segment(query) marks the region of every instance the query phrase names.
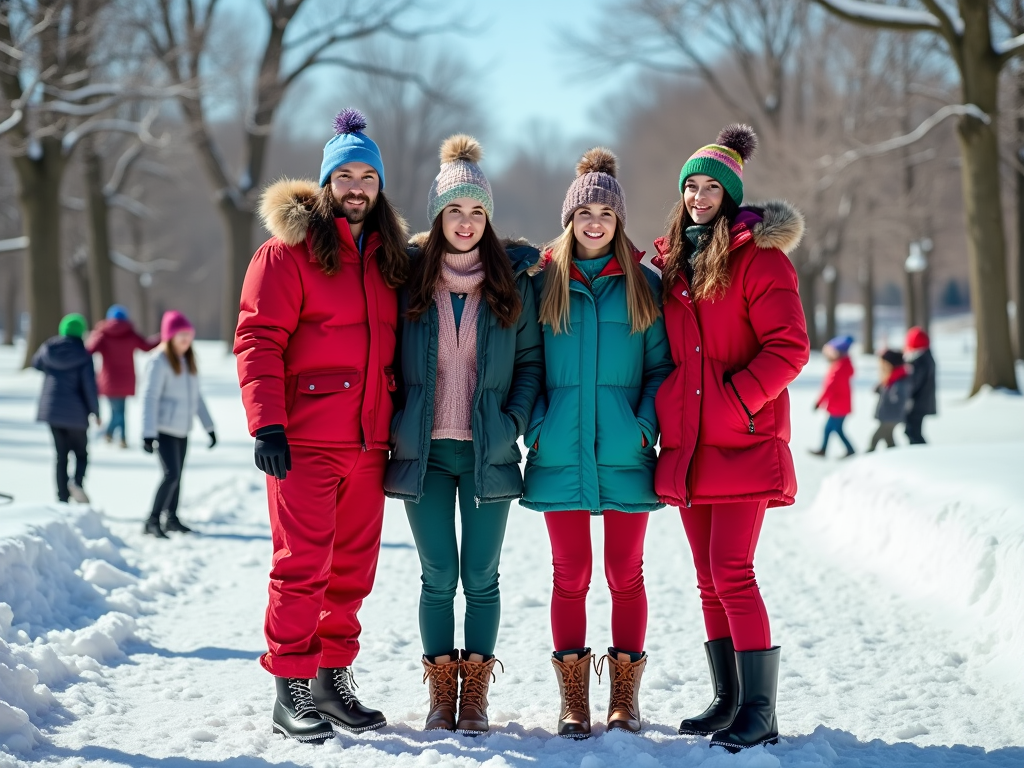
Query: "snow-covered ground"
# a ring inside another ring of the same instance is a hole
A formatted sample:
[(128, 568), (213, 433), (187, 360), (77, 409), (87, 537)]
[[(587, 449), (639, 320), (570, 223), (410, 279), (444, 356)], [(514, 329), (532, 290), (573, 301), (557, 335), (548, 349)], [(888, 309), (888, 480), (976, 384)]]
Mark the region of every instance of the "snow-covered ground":
[[(93, 508), (54, 504), (49, 431), (33, 421), (39, 374), (18, 369), (21, 350), (0, 349), (0, 490), (16, 497), (0, 514), (0, 768), (25, 765), (193, 768), (268, 766), (583, 766), (781, 766), (1024, 765), (1024, 476), (1024, 398), (991, 391), (965, 401), (971, 370), (970, 332), (951, 322), (937, 338), (941, 416), (925, 423), (931, 444), (842, 461), (813, 458), (824, 416), (810, 411), (826, 365), (817, 355), (792, 388), (795, 455), (802, 489), (796, 507), (769, 512), (756, 566), (783, 659), (779, 698), (781, 744), (733, 756), (675, 732), (681, 718), (703, 710), (709, 695), (701, 616), (686, 542), (675, 509), (653, 513), (645, 558), (651, 615), (642, 703), (645, 731), (638, 737), (597, 727), (593, 739), (577, 743), (552, 737), (559, 700), (549, 658), (550, 555), (541, 515), (513, 507), (502, 561), (503, 619), (497, 654), (507, 670), (491, 688), (492, 731), (480, 739), (420, 731), (426, 710), (417, 625), (418, 566), (403, 507), (389, 501), (376, 589), (363, 608), (363, 650), (354, 668), (365, 701), (386, 711), (389, 727), (368, 735), (344, 735), (319, 748), (271, 736), (272, 681), (255, 660), (263, 648), (262, 621), (271, 548), (262, 477), (254, 467), (230, 357), (219, 344), (200, 343), (200, 367), (221, 443), (211, 452), (199, 432), (188, 459), (181, 516), (200, 533), (163, 542), (141, 536), (141, 525), (159, 477), (156, 459), (140, 451), (138, 404), (129, 403), (130, 451), (93, 441), (86, 485)], [(855, 408), (847, 433), (861, 447), (872, 431), (874, 360), (858, 357)], [(596, 559), (589, 643), (597, 650), (609, 644), (609, 597)], [(592, 704), (599, 721), (608, 688), (593, 681)]]

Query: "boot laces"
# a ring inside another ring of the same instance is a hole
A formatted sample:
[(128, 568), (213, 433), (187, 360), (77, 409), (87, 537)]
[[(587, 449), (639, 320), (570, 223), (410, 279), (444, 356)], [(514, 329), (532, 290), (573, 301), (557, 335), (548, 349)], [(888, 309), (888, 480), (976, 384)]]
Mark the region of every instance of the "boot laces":
[(433, 685), (431, 693), (435, 700), (437, 705), (445, 705), (455, 709), (458, 693), (458, 676), (459, 664), (452, 664), (434, 665), (424, 671), (423, 682), (427, 682), (428, 677)]
[(288, 681), (288, 686), (297, 717), (301, 718), (310, 713), (317, 713), (317, 709), (313, 701), (309, 681), (302, 678), (290, 678)]
[[(482, 709), (482, 702), (489, 684), (487, 677), (490, 676), (492, 682), (497, 681), (493, 669), (494, 663), (482, 662), (471, 662), (461, 661), (463, 673), (462, 682), (462, 701), (464, 707), (468, 705)], [(505, 669), (499, 659), (492, 660), (499, 665), (503, 674)]]
[(563, 667), (563, 684), (567, 710), (573, 710), (587, 709), (588, 704), (584, 684), (584, 672), (587, 665), (575, 662)]
[(358, 702), (354, 689), (358, 687), (354, 679), (354, 675), (349, 667), (342, 667), (333, 669), (333, 683), (334, 687), (345, 703), (350, 705)]
[(605, 659), (609, 662), (610, 673), (612, 680), (612, 686), (609, 709), (625, 709), (632, 712), (635, 684), (636, 667), (631, 663), (621, 663), (608, 655), (604, 655), (595, 661), (595, 671), (597, 675), (599, 684), (603, 670)]

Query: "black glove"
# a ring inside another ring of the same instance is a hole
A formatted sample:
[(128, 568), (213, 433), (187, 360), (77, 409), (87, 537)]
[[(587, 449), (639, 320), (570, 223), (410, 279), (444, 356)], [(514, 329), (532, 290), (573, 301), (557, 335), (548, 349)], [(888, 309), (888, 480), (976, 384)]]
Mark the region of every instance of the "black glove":
[(286, 436), (282, 425), (271, 425), (257, 430), (254, 450), (256, 466), (266, 473), (280, 479), (285, 479), (287, 472), (292, 469), (290, 450)]
[(154, 451), (154, 446), (155, 438), (145, 438), (143, 442), (143, 450), (147, 453), (152, 454)]
[(210, 439), (208, 447), (210, 449), (214, 448), (217, 444), (217, 440), (215, 432), (211, 430), (208, 434)]

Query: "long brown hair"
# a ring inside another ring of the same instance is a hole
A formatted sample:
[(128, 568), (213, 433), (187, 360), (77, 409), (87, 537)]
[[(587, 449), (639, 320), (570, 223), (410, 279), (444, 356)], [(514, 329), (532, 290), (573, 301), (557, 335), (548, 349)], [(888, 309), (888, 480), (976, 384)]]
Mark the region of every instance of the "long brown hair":
[[(180, 375), (182, 371), (181, 361), (179, 357), (173, 350), (173, 342), (169, 340), (161, 345), (165, 355), (175, 375)], [(194, 375), (197, 374), (197, 368), (194, 350), (191, 344), (183, 355), (189, 373)]]
[[(478, 247), (484, 275), (481, 287), (482, 295), (503, 328), (508, 328), (517, 322), (522, 310), (522, 301), (515, 279), (509, 257), (493, 229), (488, 218)], [(451, 249), (443, 233), (442, 216), (438, 215), (434, 220), (420, 258), (413, 267), (408, 285), (409, 305), (406, 315), (410, 320), (418, 320), (429, 308), (434, 301), (434, 295), (441, 277), (445, 251)]]
[[(409, 262), (405, 247), (407, 240), (406, 223), (381, 190), (374, 204), (364, 220), (364, 232), (377, 232), (381, 240), (381, 246), (377, 251), (375, 257), (386, 285), (392, 289), (400, 287), (408, 277)], [(322, 187), (314, 199), (309, 224), (312, 252), (326, 275), (335, 275), (340, 267), (338, 255), (340, 240), (335, 224), (337, 216), (336, 203), (330, 183)]]
[[(576, 242), (571, 219), (562, 235), (546, 247), (550, 249), (550, 261), (543, 267), (546, 273), (538, 313), (539, 321), (550, 326), (553, 333), (571, 332), (569, 279)], [(639, 263), (634, 259), (635, 247), (626, 235), (622, 223), (618, 222), (612, 245), (614, 254), (625, 276), (627, 297), (627, 307), (631, 325), (631, 333), (643, 332), (656, 321), (660, 313), (652, 293)]]
[[(740, 209), (726, 192), (707, 241), (694, 262), (694, 276), (691, 288), (694, 299), (700, 300), (705, 299), (715, 300), (723, 297), (730, 284), (729, 263), (731, 240), (731, 227)], [(680, 272), (694, 250), (694, 246), (685, 235), (686, 229), (695, 224), (686, 208), (682, 195), (669, 216), (666, 238), (669, 250), (664, 257), (665, 266), (662, 271), (663, 294), (666, 301)]]

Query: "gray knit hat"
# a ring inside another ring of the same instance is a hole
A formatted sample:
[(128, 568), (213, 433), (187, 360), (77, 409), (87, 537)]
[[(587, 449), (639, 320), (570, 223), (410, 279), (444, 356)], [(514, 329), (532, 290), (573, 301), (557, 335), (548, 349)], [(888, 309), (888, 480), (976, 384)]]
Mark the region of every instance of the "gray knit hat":
[(475, 138), (464, 134), (458, 134), (450, 137), (443, 142), (440, 149), (440, 170), (431, 186), (428, 197), (428, 217), (432, 223), (441, 211), (454, 200), (463, 197), (471, 198), (481, 203), (485, 210), (489, 220), (493, 218), (493, 202), (490, 184), (478, 165), (483, 153), (481, 145)]
[(614, 210), (621, 225), (625, 226), (626, 210), (624, 191), (615, 177), (617, 172), (617, 157), (605, 147), (595, 147), (586, 152), (577, 165), (577, 177), (570, 186), (564, 199), (561, 216), (562, 229), (566, 227), (577, 209), (584, 206), (595, 203), (609, 206)]

